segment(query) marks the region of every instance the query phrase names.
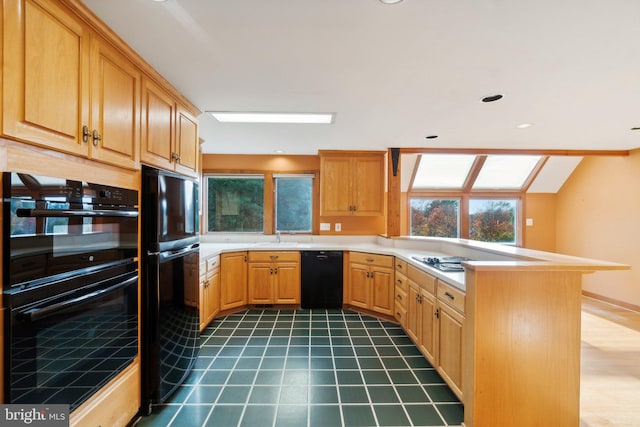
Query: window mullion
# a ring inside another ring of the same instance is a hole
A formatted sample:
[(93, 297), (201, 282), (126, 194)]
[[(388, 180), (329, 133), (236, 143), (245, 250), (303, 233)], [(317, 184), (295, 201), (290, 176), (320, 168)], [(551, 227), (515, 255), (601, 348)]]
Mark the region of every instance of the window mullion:
[(466, 194), (470, 192), (487, 158), (488, 157), (484, 155), (480, 155), (476, 157), (476, 158), (471, 168), (463, 186), (462, 192)]

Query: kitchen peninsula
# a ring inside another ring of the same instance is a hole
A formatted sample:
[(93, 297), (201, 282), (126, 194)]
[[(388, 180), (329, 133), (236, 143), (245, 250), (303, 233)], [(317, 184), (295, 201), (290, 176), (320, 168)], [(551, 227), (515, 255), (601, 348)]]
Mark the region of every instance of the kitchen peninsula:
[[(201, 250), (201, 260), (228, 252), (262, 251), (339, 250), (393, 256), (402, 266), (425, 273), (450, 291), (437, 292), (437, 302), (458, 297), (464, 323), (460, 333), (460, 390), (455, 390), (465, 406), (465, 426), (505, 426), (512, 425), (579, 426), (580, 362), (580, 323), (582, 275), (601, 270), (620, 270), (630, 268), (626, 265), (460, 239), (414, 238), (295, 236), (295, 241), (241, 241), (234, 237), (214, 239), (203, 235)], [(444, 256), (454, 255), (469, 258), (463, 264), (465, 272), (442, 272), (419, 261), (415, 257)], [(345, 272), (345, 305), (349, 302), (349, 280)], [(396, 318), (406, 330), (406, 324), (396, 313)], [(446, 312), (437, 310), (434, 314), (444, 316)], [(396, 273), (396, 279), (405, 275)]]

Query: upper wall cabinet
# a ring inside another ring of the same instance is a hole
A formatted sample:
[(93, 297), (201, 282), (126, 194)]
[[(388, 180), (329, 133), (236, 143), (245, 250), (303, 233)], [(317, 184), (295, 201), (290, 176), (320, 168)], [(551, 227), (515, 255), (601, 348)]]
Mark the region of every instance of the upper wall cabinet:
[(2, 132), (6, 136), (65, 152), (129, 168), (138, 168), (140, 83), (141, 75), (135, 65), (106, 41), (90, 30), (85, 23), (55, 2), (38, 0), (5, 1), (3, 26), (4, 52), (2, 71), (4, 76), (2, 102), (3, 111)]
[(143, 83), (141, 160), (151, 165), (189, 175), (197, 176), (197, 162), (199, 150), (198, 123), (193, 114), (176, 102), (175, 98), (164, 89), (154, 83), (149, 79), (145, 78)]
[(385, 152), (319, 151), (321, 163), (320, 170), (320, 216), (342, 216), (346, 215), (375, 216), (384, 215), (385, 161)]

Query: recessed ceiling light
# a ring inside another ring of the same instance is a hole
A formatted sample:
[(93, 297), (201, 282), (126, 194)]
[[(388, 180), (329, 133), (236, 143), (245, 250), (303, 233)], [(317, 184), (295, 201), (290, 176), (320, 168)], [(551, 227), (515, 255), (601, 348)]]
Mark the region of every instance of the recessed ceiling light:
[(483, 98), (482, 97), (482, 102), (483, 102), (487, 103), (496, 101), (501, 99), (502, 97), (503, 99), (503, 95), (499, 94), (497, 94), (495, 95), (487, 96)]
[(332, 124), (336, 113), (278, 113), (256, 112), (209, 112), (217, 121), (225, 123), (273, 123), (296, 124)]
[(523, 124), (518, 124), (516, 127), (519, 129), (523, 129), (528, 128), (534, 125), (531, 123), (521, 123)]
[(274, 150), (274, 153), (279, 154), (284, 154), (285, 152), (285, 150), (279, 149), (278, 150)]
[(404, 0), (378, 0), (382, 3), (387, 4), (396, 4), (401, 2)]

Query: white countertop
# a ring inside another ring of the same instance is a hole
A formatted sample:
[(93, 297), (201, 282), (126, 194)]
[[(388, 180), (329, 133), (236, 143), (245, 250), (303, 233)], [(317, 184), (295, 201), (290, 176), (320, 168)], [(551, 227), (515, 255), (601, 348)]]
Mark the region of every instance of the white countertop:
[(273, 250), (284, 251), (288, 250), (295, 251), (353, 251), (395, 256), (464, 291), (465, 289), (465, 272), (444, 272), (413, 259), (413, 256), (429, 257), (430, 256), (446, 256), (450, 254), (431, 251), (420, 251), (386, 247), (375, 244), (311, 243), (288, 244), (240, 243), (201, 243), (200, 254), (202, 259), (217, 255), (225, 252), (266, 250), (273, 251)]

